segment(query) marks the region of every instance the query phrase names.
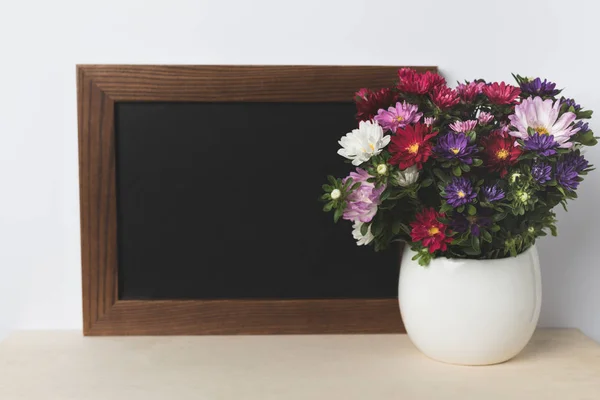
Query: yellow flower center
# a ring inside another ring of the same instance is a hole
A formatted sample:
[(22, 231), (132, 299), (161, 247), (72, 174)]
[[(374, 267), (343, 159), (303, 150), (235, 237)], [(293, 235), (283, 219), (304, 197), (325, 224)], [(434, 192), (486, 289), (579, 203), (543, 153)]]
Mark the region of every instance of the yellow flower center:
[(549, 131), (544, 127), (538, 127), (534, 130), (540, 135), (548, 135), (549, 133)]
[(396, 119), (397, 122), (401, 122), (405, 119), (401, 116), (397, 116)]
[(428, 231), (429, 236), (433, 236), (440, 233), (440, 231), (437, 227), (433, 226), (429, 228)]
[(509, 154), (508, 150), (504, 149), (501, 149), (496, 152), (496, 156), (499, 160), (503, 160), (507, 158), (509, 155)]
[(457, 192), (457, 196), (460, 198), (464, 198), (466, 195), (464, 191), (460, 190)]
[(369, 142), (369, 146), (372, 152), (373, 150), (374, 152), (375, 148), (374, 144), (370, 143)]
[(460, 150), (461, 149), (456, 148), (450, 148), (450, 151), (454, 154), (458, 154)]
[(416, 154), (418, 152), (419, 148), (419, 144), (417, 143), (413, 143), (413, 144), (407, 147), (408, 152), (412, 154)]

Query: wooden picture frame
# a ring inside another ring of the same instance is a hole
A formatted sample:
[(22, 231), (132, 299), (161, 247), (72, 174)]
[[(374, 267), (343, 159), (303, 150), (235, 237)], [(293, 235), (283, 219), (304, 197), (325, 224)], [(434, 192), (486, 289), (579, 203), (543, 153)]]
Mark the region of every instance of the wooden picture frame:
[[(388, 333), (404, 331), (398, 309), (397, 299), (248, 300), (118, 300), (117, 218), (114, 113), (116, 102), (246, 101), (337, 102), (352, 101), (353, 93), (361, 87), (377, 88), (388, 86), (395, 79), (398, 67), (360, 66), (161, 66), (139, 65), (77, 65), (81, 235), (83, 300), (83, 331), (85, 335), (182, 335), (205, 334), (299, 334), (322, 333)], [(417, 70), (436, 71), (436, 67), (416, 67)]]

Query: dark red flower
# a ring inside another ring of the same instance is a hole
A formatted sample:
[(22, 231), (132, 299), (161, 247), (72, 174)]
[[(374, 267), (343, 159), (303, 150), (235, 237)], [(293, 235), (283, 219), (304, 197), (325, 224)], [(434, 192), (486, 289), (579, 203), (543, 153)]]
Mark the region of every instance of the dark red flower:
[(428, 140), (437, 135), (437, 132), (432, 132), (429, 126), (418, 123), (414, 125), (408, 125), (404, 128), (398, 129), (395, 135), (392, 135), (390, 144), (388, 149), (392, 155), (390, 163), (398, 166), (402, 170), (416, 164), (418, 169), (422, 169), (422, 164), (427, 161), (432, 152), (432, 143)]
[(448, 227), (437, 219), (446, 216), (442, 213), (438, 213), (432, 208), (426, 208), (416, 215), (416, 219), (410, 224), (412, 228), (411, 233), (412, 242), (422, 241), (423, 246), (427, 247), (430, 253), (434, 253), (436, 250), (447, 251), (447, 244), (451, 243), (453, 239), (451, 237), (447, 237), (446, 231)]
[(513, 104), (521, 92), (520, 88), (510, 85), (509, 85), (504, 82), (499, 83), (495, 82), (482, 87), (482, 92), (487, 96), (491, 103), (496, 104)]
[(454, 90), (445, 86), (439, 86), (434, 89), (430, 96), (435, 105), (444, 110), (456, 105), (459, 101), (458, 93)]
[(405, 93), (424, 94), (432, 91), (435, 87), (444, 86), (446, 82), (444, 78), (436, 73), (428, 71), (424, 73), (419, 73), (413, 69), (409, 68), (403, 68), (398, 71), (399, 81), (397, 86), (399, 90)]
[(360, 121), (369, 120), (373, 118), (377, 113), (379, 109), (387, 109), (397, 101), (397, 95), (391, 88), (385, 88), (375, 91), (364, 88), (355, 93), (355, 99), (357, 110), (356, 118)]
[(514, 165), (522, 152), (519, 148), (514, 145), (515, 141), (515, 138), (500, 130), (492, 131), (489, 136), (482, 138), (481, 143), (483, 147), (483, 157), (485, 165), (490, 171), (495, 171), (500, 172), (500, 176), (503, 177), (507, 174), (508, 167)]

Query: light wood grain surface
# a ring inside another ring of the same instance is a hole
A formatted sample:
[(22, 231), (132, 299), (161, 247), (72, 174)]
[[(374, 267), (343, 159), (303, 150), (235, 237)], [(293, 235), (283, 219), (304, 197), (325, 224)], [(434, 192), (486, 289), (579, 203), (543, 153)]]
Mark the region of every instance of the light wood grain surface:
[(215, 336), (179, 337), (84, 337), (78, 332), (22, 332), (13, 334), (0, 344), (0, 400), (101, 400), (147, 400), (170, 399), (186, 400), (221, 399), (345, 399), (479, 399), (545, 399), (600, 399), (600, 346), (576, 330), (562, 330), (539, 330), (530, 344), (522, 354), (510, 362), (490, 367), (461, 367), (442, 364), (426, 358), (413, 347), (406, 335)]

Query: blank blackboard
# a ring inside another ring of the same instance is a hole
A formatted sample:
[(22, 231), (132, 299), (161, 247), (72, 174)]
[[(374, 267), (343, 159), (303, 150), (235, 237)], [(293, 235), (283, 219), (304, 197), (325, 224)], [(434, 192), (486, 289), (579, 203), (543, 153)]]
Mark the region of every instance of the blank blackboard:
[(351, 223), (343, 220), (334, 225), (331, 214), (321, 212), (322, 204), (318, 200), (327, 174), (344, 177), (353, 167), (336, 154), (339, 137), (356, 127), (354, 104), (348, 102), (117, 102), (114, 119), (116, 155), (118, 287), (120, 299), (283, 299), (392, 298), (396, 296), (399, 259), (397, 246), (377, 254), (371, 247), (357, 246), (351, 235)]

